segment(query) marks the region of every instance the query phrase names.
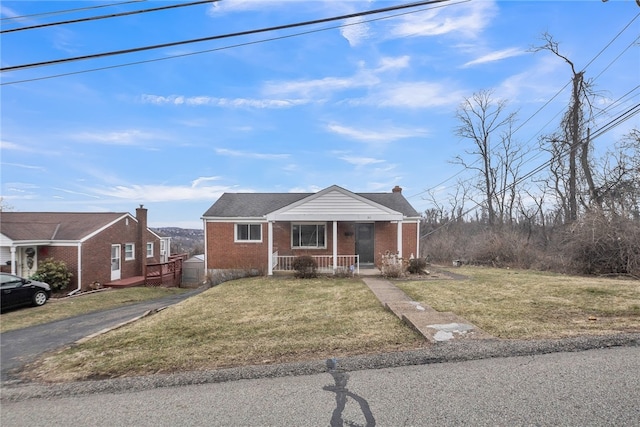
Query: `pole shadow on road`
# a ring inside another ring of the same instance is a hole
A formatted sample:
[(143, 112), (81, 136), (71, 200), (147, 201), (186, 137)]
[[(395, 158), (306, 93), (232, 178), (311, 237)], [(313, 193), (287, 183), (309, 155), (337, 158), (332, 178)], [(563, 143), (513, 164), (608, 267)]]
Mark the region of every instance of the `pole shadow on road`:
[(374, 427), (376, 423), (368, 403), (365, 399), (358, 395), (349, 391), (347, 387), (347, 383), (349, 378), (348, 374), (338, 368), (338, 362), (336, 358), (326, 360), (326, 364), (328, 371), (334, 379), (335, 385), (324, 386), (322, 390), (334, 392), (336, 395), (336, 408), (333, 412), (330, 424), (331, 427), (358, 426), (355, 422), (345, 421), (343, 415), (347, 402), (347, 398), (350, 398), (357, 402), (364, 417), (366, 422), (365, 427)]

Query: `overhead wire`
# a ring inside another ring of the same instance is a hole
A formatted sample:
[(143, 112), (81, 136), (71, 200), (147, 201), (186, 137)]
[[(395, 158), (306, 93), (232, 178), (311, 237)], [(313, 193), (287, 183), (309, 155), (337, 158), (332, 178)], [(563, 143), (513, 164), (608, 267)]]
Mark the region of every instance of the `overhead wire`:
[(55, 26), (100, 20), (146, 13), (168, 10), (217, 2), (221, 0), (201, 0), (196, 2), (174, 4), (172, 5), (146, 9), (116, 13), (111, 14), (88, 17), (56, 22), (40, 24), (24, 27), (19, 27), (0, 31), (0, 34), (45, 28)]
[[(640, 113), (640, 103), (638, 103), (603, 125), (590, 136), (590, 140), (594, 140), (620, 125), (634, 116)], [(455, 215), (446, 222), (425, 233), (420, 235), (420, 239), (435, 233), (441, 229), (446, 227), (458, 220), (458, 219), (467, 215), (483, 205), (484, 201), (478, 202), (473, 202), (473, 207), (467, 209), (459, 215)], [(503, 189), (500, 193), (510, 191), (522, 182), (534, 176), (539, 173), (550, 165), (553, 159), (549, 159), (536, 167)], [(559, 159), (565, 157), (577, 149), (577, 146), (572, 146), (558, 155)]]
[(70, 13), (73, 13), (90, 10), (94, 10), (99, 8), (103, 8), (123, 5), (135, 3), (145, 2), (147, 0), (131, 0), (122, 2), (100, 5), (89, 6), (85, 7), (72, 9), (62, 10), (50, 12), (45, 12), (33, 14), (16, 16), (1, 18), (0, 17), (0, 21), (20, 20), (25, 19), (30, 19), (44, 16), (59, 15)]
[(215, 48), (173, 55), (157, 58), (126, 63), (58, 74), (0, 83), (0, 86), (10, 85), (31, 82), (86, 73), (137, 65), (162, 61), (191, 56), (258, 44), (301, 36), (326, 31), (390, 19), (400, 16), (417, 13), (429, 10), (466, 3), (472, 0), (460, 0), (454, 2), (395, 14), (348, 23), (337, 25), (280, 36), (264, 39), (241, 43)]
[(180, 41), (164, 43), (120, 50), (60, 59), (13, 66), (9, 66), (0, 68), (0, 72), (5, 72), (72, 62), (84, 60), (101, 58), (139, 52), (183, 45), (223, 39), (235, 37), (262, 33), (319, 24), (340, 20), (344, 20), (359, 17), (434, 4), (447, 2), (451, 0), (427, 0), (412, 3), (408, 3), (349, 14), (294, 23), (224, 34)]
[[(614, 43), (631, 25), (640, 15), (640, 13), (638, 13), (591, 59), (582, 69), (583, 72)], [(568, 87), (573, 82), (570, 79), (565, 85), (514, 130), (513, 135), (517, 132), (536, 116), (544, 109)], [(460, 175), (465, 172), (468, 168), (463, 168), (451, 177), (438, 184), (408, 197), (411, 198), (419, 196), (423, 194), (432, 192), (443, 184)], [(640, 39), (640, 36), (634, 40), (617, 56), (593, 79), (595, 81), (607, 70)], [(543, 131), (562, 111), (559, 111), (537, 132), (529, 139), (529, 142)], [(539, 157), (543, 153), (539, 153), (529, 159), (525, 163), (532, 161)], [(480, 158), (470, 164), (471, 166), (479, 162)], [(634, 90), (635, 88), (628, 92), (625, 96)], [(471, 180), (470, 178), (463, 182)]]

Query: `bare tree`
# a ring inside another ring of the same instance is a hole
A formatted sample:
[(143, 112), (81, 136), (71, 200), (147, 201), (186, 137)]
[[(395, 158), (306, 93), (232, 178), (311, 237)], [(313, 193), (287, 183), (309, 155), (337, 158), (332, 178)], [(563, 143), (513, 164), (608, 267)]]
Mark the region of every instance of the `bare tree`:
[(512, 127), (516, 117), (516, 112), (507, 112), (507, 102), (503, 100), (497, 100), (493, 98), (493, 91), (483, 90), (464, 100), (456, 112), (456, 117), (460, 124), (455, 130), (456, 135), (471, 140), (474, 148), (465, 152), (472, 157), (470, 161), (458, 155), (453, 162), (459, 164), (470, 170), (475, 170), (479, 176), (478, 188), (482, 191), (489, 224), (492, 226), (504, 222), (506, 216), (512, 214), (515, 194), (515, 184), (517, 180), (517, 168), (514, 167), (519, 149), (512, 141)]
[[(545, 50), (550, 52), (567, 63), (570, 67), (572, 72), (572, 87), (570, 103), (561, 123), (561, 133), (557, 134), (549, 139), (553, 146), (549, 149), (553, 156), (551, 166), (557, 191), (565, 191), (569, 194), (557, 193), (560, 199), (566, 203), (566, 213), (565, 220), (574, 221), (578, 218), (578, 204), (579, 198), (578, 177), (583, 178), (589, 195), (588, 202), (582, 203), (587, 210), (593, 203), (597, 204), (600, 199), (594, 182), (592, 168), (589, 160), (590, 140), (590, 134), (586, 125), (592, 118), (592, 107), (591, 98), (593, 97), (592, 84), (584, 79), (584, 71), (577, 71), (573, 62), (568, 58), (560, 53), (559, 46), (550, 34), (545, 32), (542, 37), (544, 44), (540, 46), (532, 48), (533, 52)], [(568, 166), (566, 170), (562, 163), (566, 152), (568, 156)], [(566, 183), (566, 188), (561, 188), (562, 183)], [(580, 165), (577, 164), (579, 155)]]

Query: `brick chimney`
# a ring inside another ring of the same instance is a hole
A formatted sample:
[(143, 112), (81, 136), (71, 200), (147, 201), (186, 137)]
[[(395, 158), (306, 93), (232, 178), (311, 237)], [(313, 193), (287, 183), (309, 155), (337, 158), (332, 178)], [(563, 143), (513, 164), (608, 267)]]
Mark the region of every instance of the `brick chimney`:
[(396, 185), (392, 190), (392, 193), (402, 193), (402, 188), (400, 186)]
[(137, 238), (137, 244), (136, 255), (140, 263), (140, 275), (146, 277), (147, 264), (146, 247), (147, 216), (147, 209), (141, 204), (139, 208), (136, 208), (136, 218), (138, 223)]

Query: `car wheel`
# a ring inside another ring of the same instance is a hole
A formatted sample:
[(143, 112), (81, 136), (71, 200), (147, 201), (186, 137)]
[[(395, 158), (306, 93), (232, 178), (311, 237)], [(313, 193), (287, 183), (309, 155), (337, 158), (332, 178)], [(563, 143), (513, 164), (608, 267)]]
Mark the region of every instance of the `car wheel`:
[(47, 296), (45, 292), (43, 291), (37, 291), (33, 296), (33, 305), (37, 306), (41, 306), (45, 304), (47, 300)]

